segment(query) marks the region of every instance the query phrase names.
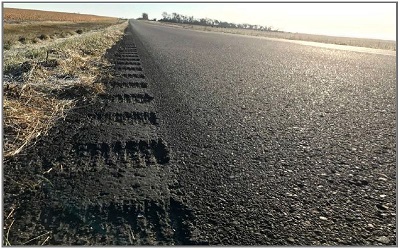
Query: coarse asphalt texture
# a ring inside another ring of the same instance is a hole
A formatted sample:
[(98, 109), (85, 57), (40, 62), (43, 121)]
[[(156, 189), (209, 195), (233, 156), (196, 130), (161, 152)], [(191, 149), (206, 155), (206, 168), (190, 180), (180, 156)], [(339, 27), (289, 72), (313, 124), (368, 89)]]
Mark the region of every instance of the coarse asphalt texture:
[(107, 93), (90, 103), (80, 105), (52, 130), (50, 134), (20, 156), (4, 164), (4, 224), (14, 222), (7, 239), (12, 243), (67, 245), (72, 244), (97, 245), (134, 244), (279, 245), (397, 245), (396, 196), (396, 57), (315, 47), (243, 36), (194, 31), (157, 25), (131, 20), (125, 38), (108, 53), (115, 63), (115, 78), (107, 84)]

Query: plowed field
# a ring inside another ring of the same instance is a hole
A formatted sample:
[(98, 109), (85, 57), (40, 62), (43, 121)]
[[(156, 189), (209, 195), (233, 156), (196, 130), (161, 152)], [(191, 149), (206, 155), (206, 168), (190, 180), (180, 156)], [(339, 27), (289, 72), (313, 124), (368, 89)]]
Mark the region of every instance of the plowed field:
[(3, 8), (3, 22), (8, 23), (14, 22), (35, 21), (63, 21), (82, 22), (86, 22), (109, 21), (117, 21), (118, 18), (100, 16), (92, 15), (79, 14), (75, 13), (68, 13), (48, 11), (33, 10), (25, 9), (7, 8)]

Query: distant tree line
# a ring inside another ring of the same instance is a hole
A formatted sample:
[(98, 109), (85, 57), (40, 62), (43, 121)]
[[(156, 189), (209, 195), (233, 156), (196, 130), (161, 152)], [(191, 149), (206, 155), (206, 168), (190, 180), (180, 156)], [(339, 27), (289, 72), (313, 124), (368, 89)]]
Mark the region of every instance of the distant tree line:
[(231, 28), (237, 28), (257, 30), (266, 31), (272, 31), (276, 32), (279, 30), (273, 30), (271, 26), (254, 25), (245, 23), (241, 24), (229, 23), (230, 22), (221, 21), (216, 19), (204, 18), (195, 18), (192, 16), (187, 16), (176, 13), (168, 14), (167, 12), (163, 12), (162, 15), (163, 18), (158, 20), (159, 21), (164, 22), (179, 23), (197, 25), (210, 26), (214, 27)]
[(142, 13), (142, 17), (136, 19), (139, 20), (149, 20), (148, 14), (146, 13)]

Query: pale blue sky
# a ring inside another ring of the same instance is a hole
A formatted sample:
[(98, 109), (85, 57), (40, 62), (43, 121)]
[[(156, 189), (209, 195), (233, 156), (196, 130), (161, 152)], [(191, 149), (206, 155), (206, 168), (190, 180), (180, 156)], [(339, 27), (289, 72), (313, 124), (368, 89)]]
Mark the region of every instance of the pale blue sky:
[(170, 13), (175, 12), (185, 15), (199, 18), (206, 17), (230, 22), (255, 24), (271, 26), (285, 31), (343, 36), (375, 38), (381, 39), (396, 40), (396, 3), (390, 3), (129, 3), (125, 2), (117, 3), (96, 2), (92, 3), (21, 3), (3, 3), (4, 7), (47, 10), (78, 13), (130, 18), (137, 18), (144, 12), (148, 13), (150, 18), (160, 18), (163, 11)]

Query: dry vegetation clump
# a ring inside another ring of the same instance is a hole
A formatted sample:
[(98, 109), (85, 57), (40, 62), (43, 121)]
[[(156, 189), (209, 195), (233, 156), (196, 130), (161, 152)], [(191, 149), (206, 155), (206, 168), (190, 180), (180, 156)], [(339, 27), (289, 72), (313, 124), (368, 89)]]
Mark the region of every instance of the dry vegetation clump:
[(8, 84), (5, 88), (5, 94), (3, 103), (4, 129), (4, 152), (6, 157), (18, 154), (28, 143), (41, 135), (41, 133), (47, 131), (56, 117), (62, 117), (66, 114), (64, 111), (71, 107), (74, 101), (69, 100), (59, 100), (44, 93), (36, 90), (28, 85), (23, 85), (23, 87), (13, 84)]
[(104, 57), (105, 51), (120, 39), (127, 24), (123, 23), (98, 31), (89, 32), (81, 35), (52, 41), (45, 46), (30, 44), (20, 48), (16, 48), (4, 51), (3, 76), (3, 85), (4, 137), (3, 151), (5, 157), (16, 155), (26, 146), (34, 142), (37, 137), (47, 132), (55, 121), (65, 116), (66, 112), (79, 101), (90, 99), (104, 91), (102, 81), (107, 73), (110, 65)]

